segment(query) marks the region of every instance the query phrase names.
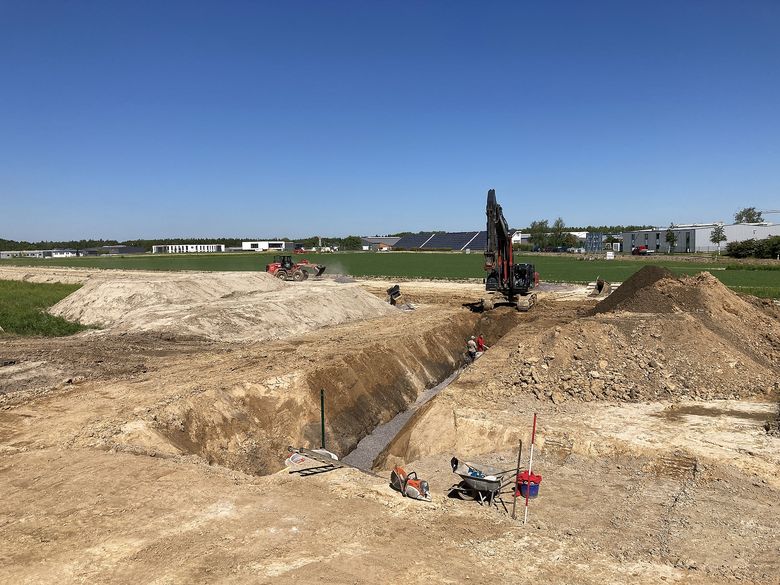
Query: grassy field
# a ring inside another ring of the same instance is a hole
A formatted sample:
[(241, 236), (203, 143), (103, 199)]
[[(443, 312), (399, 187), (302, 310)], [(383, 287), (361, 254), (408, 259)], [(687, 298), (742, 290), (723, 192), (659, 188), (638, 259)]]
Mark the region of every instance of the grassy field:
[[(567, 255), (529, 255), (517, 257), (517, 261), (535, 263), (543, 281), (582, 283), (592, 281), (600, 276), (608, 281), (621, 282), (646, 264), (662, 265), (679, 274), (694, 274), (706, 269), (727, 285), (736, 290), (767, 297), (780, 298), (780, 265), (765, 265), (759, 267), (722, 260), (715, 263), (706, 260), (694, 261), (663, 257), (586, 261), (581, 256)], [(479, 254), (425, 253), (392, 252), (388, 253), (361, 253), (309, 254), (301, 255), (311, 261), (328, 265), (328, 273), (339, 273), (357, 276), (371, 276), (423, 278), (482, 278), (483, 255)], [(265, 264), (271, 261), (272, 254), (243, 254), (183, 255), (143, 255), (137, 256), (58, 259), (17, 259), (0, 261), (0, 265), (55, 266), (156, 270), (180, 270), (231, 271), (264, 270)]]
[(79, 288), (79, 285), (28, 283), (30, 282), (0, 280), (0, 327), (3, 331), (0, 336), (12, 334), (58, 336), (69, 335), (85, 329), (87, 327), (44, 313), (45, 309), (55, 304)]

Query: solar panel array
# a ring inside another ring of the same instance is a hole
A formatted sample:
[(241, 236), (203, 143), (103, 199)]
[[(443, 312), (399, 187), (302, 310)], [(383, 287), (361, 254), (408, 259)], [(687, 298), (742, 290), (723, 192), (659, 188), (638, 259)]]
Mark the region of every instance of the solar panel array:
[(405, 236), (400, 239), (393, 247), (397, 249), (435, 249), (458, 250), (466, 249), (475, 250), (484, 250), (487, 243), (487, 231), (478, 232), (472, 231), (470, 232), (452, 232), (438, 233), (434, 234), (430, 232)]
[(419, 249), (431, 236), (433, 232), (426, 232), (424, 233), (407, 235), (402, 237), (393, 247), (397, 249), (405, 249), (409, 250), (414, 249)]
[(468, 244), (467, 248), (473, 250), (484, 251), (487, 246), (487, 231), (480, 231), (474, 239)]

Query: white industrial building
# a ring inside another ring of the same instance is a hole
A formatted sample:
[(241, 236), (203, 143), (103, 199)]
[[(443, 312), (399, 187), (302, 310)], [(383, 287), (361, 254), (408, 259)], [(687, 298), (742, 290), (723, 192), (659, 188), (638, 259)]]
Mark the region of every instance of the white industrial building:
[(279, 241), (246, 241), (242, 243), (242, 250), (247, 251), (265, 252), (266, 251), (282, 251), (286, 249), (291, 249), (293, 245), (291, 242)]
[[(753, 239), (765, 239), (772, 236), (780, 236), (780, 225), (772, 223), (758, 223), (724, 224), (718, 222), (703, 224), (686, 224), (676, 225), (671, 229), (677, 236), (676, 245), (672, 251), (677, 253), (714, 252), (718, 250), (718, 246), (710, 241), (713, 229), (722, 224), (726, 240), (721, 243), (721, 251), (731, 242), (738, 242)], [(659, 252), (669, 252), (669, 246), (666, 240), (666, 233), (669, 228), (653, 228), (622, 233), (624, 249), (627, 253), (636, 247), (646, 246), (648, 250)]]
[(225, 244), (169, 244), (167, 245), (154, 245), (152, 248), (152, 254), (169, 254), (192, 253), (206, 253), (225, 252)]

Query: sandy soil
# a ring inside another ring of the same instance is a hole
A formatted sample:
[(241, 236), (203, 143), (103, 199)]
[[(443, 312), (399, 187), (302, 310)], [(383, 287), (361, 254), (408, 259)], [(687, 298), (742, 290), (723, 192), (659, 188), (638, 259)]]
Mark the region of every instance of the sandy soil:
[[(317, 328), (258, 344), (203, 337), (181, 338), (162, 331), (109, 331), (57, 339), (2, 338), (0, 347), (0, 407), (0, 532), (0, 582), (19, 583), (456, 583), (486, 581), (511, 584), (524, 577), (552, 583), (780, 583), (780, 480), (780, 438), (765, 432), (765, 421), (776, 417), (777, 397), (770, 387), (712, 401), (702, 392), (624, 400), (620, 381), (612, 380), (616, 392), (583, 400), (575, 390), (554, 401), (551, 388), (568, 369), (551, 365), (570, 359), (609, 372), (616, 362), (612, 344), (594, 346), (592, 355), (576, 348), (575, 334), (595, 332), (616, 315), (586, 316), (594, 301), (553, 291), (530, 313), (498, 312), (479, 317), (459, 306), (479, 291), (467, 285), (408, 283), (408, 293), (419, 309)], [(413, 416), (382, 457), (375, 476), (347, 468), (305, 478), (281, 469), (288, 444), (317, 445), (320, 388), (326, 386), (329, 447), (343, 455), (378, 424), (388, 421), (461, 364), (464, 338), (482, 329), (492, 349)], [(527, 440), (533, 411), (540, 414), (535, 468), (543, 475), (540, 498), (533, 500), (529, 525), (511, 519), (505, 511), (447, 497), (447, 490), (456, 480), (448, 465), (453, 454), (509, 469), (515, 464), (517, 440)], [(746, 320), (754, 330), (745, 372), (766, 377), (778, 373), (772, 326)], [(412, 502), (389, 489), (386, 468), (398, 461), (430, 481), (433, 502)], [(646, 377), (642, 388), (656, 388), (645, 366), (626, 378)], [(631, 343), (654, 349), (655, 338), (637, 334)], [(686, 363), (669, 359), (663, 365), (674, 377)], [(381, 300), (383, 291), (374, 282), (359, 283)], [(704, 372), (690, 390), (705, 389)], [(747, 310), (726, 298), (739, 315)], [(671, 318), (647, 314), (645, 321)]]

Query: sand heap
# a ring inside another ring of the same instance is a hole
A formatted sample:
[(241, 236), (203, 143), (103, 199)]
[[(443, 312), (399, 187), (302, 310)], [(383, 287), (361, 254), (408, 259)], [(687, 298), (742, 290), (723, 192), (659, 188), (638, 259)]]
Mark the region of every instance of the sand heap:
[(178, 273), (146, 273), (142, 275), (112, 275), (98, 276), (87, 281), (83, 287), (51, 308), (51, 313), (73, 321), (100, 327), (110, 332), (157, 332), (176, 337), (197, 337), (234, 342), (276, 339), (303, 333), (324, 326), (386, 315), (396, 310), (354, 284), (341, 284), (329, 281), (283, 282), (265, 273), (241, 272), (204, 273), (182, 272)]
[(716, 398), (745, 397), (780, 391), (780, 324), (755, 305), (742, 299), (708, 273), (678, 278), (664, 269), (647, 266), (629, 279), (612, 295), (597, 305), (589, 317), (540, 333), (517, 349), (516, 358), (520, 365), (508, 383), (532, 391), (540, 398), (548, 398), (557, 403), (569, 400), (651, 400), (683, 397)]

